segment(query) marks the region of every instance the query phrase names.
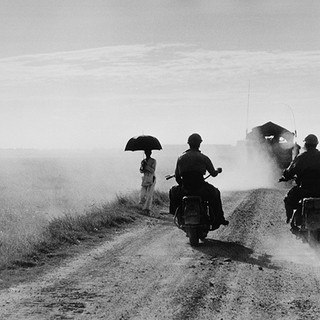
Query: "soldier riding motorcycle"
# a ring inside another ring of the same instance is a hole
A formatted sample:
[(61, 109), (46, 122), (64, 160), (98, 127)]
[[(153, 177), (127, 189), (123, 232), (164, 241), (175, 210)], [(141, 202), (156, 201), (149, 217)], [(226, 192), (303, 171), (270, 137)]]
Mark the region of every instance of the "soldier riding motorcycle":
[[(291, 223), (291, 231), (296, 234), (304, 233), (307, 229), (312, 230), (316, 230), (320, 229), (320, 200), (317, 198), (320, 198), (320, 152), (316, 148), (319, 139), (313, 134), (309, 134), (304, 140), (305, 144), (304, 146), (306, 151), (297, 156), (291, 163), (288, 168), (284, 170), (283, 174), (279, 181), (288, 181), (293, 179), (296, 181), (296, 185), (291, 189), (289, 191), (284, 200), (287, 219), (287, 223)], [(318, 209), (319, 206), (319, 210), (309, 210), (312, 209)]]
[(210, 175), (214, 177), (223, 171), (221, 168), (215, 169), (210, 159), (199, 150), (202, 139), (199, 134), (194, 133), (188, 139), (189, 149), (181, 156), (178, 159), (174, 175), (166, 178), (175, 177), (178, 185), (171, 188), (169, 193), (170, 203), (170, 213), (174, 215), (177, 226), (186, 232), (191, 244), (196, 245), (199, 239), (204, 240), (208, 231), (217, 229), (221, 225), (228, 225), (229, 222), (224, 218), (220, 193), (218, 189), (205, 181), (204, 174), (208, 171)]

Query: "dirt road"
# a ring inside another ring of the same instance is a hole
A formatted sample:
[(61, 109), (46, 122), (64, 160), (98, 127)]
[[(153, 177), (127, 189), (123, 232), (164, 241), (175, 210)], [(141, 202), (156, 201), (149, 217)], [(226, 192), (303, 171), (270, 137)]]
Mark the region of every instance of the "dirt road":
[(174, 227), (170, 216), (159, 219), (147, 218), (144, 223), (130, 227), (110, 241), (106, 241), (97, 247), (63, 263), (35, 280), (0, 291), (0, 319), (149, 319), (173, 319), (177, 320), (194, 319), (291, 319), (320, 319), (320, 259), (316, 250), (303, 243), (290, 234), (288, 226), (284, 223), (283, 202), (284, 190), (261, 189), (252, 191), (234, 192), (222, 195), (227, 218), (230, 220), (230, 225), (210, 233), (208, 239), (196, 249), (189, 246), (188, 240), (181, 231)]

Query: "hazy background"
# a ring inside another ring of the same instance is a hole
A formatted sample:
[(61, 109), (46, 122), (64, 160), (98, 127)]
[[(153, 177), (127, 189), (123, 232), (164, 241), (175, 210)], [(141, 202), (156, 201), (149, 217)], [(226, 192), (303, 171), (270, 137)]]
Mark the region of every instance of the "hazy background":
[[(48, 219), (65, 213), (80, 214), (89, 210), (93, 206), (98, 206), (110, 202), (120, 195), (127, 195), (139, 190), (141, 184), (140, 163), (144, 155), (142, 151), (132, 152), (126, 152), (120, 149), (111, 149), (107, 150), (74, 151), (22, 150), (3, 150), (0, 154), (0, 176), (1, 204), (0, 213), (7, 215), (43, 215)], [(275, 186), (280, 175), (278, 171), (273, 167), (273, 163), (267, 156), (260, 152), (247, 154), (245, 149), (228, 145), (203, 145), (201, 150), (211, 158), (216, 167), (223, 167), (223, 173), (214, 178), (210, 177), (207, 181), (214, 184), (223, 191)], [(156, 177), (157, 175), (156, 190), (168, 192), (171, 186), (176, 184), (175, 179), (166, 180), (165, 175), (174, 173), (177, 157), (187, 149), (187, 145), (164, 145), (162, 150), (153, 152), (152, 156), (157, 160)]]

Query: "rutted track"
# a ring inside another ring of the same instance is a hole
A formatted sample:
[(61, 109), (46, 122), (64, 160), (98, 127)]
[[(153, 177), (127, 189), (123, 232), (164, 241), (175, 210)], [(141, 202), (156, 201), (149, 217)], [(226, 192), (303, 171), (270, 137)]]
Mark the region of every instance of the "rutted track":
[(223, 195), (224, 208), (231, 225), (211, 233), (205, 243), (196, 248), (191, 248), (184, 234), (173, 225), (171, 216), (159, 219), (147, 218), (144, 224), (135, 227), (94, 249), (66, 262), (35, 281), (0, 291), (0, 319), (177, 319), (320, 319), (320, 259), (315, 250), (295, 239), (284, 222), (283, 203), (284, 190), (268, 189), (236, 192)]

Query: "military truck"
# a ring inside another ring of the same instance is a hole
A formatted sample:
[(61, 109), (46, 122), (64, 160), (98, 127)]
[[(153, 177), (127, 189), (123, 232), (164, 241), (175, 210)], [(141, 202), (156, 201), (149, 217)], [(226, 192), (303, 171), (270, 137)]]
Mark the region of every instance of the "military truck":
[(247, 145), (249, 154), (252, 149), (259, 150), (262, 152), (264, 152), (273, 159), (277, 166), (281, 169), (287, 168), (290, 163), (295, 155), (296, 150), (296, 146), (294, 142), (294, 138), (295, 134), (284, 128), (270, 121), (262, 125), (254, 127), (251, 132), (246, 135), (246, 145)]

